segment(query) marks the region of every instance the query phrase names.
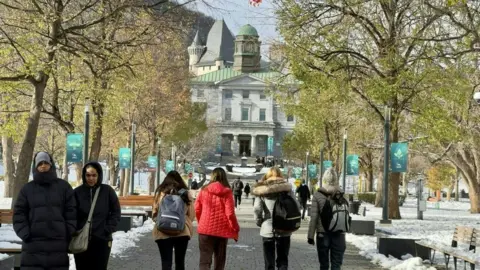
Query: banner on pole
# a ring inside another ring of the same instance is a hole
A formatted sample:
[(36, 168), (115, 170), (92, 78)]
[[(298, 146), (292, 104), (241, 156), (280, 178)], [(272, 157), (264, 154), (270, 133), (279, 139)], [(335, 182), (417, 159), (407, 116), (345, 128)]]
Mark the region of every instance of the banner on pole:
[(332, 161), (328, 160), (324, 160), (326, 161), (323, 161), (323, 171), (325, 172), (327, 169), (332, 167), (333, 166)]
[(71, 134), (67, 134), (66, 146), (67, 152), (67, 162), (81, 162), (83, 159), (83, 154), (84, 136), (83, 134), (79, 134), (69, 133)]
[(221, 154), (222, 152), (222, 137), (220, 134), (218, 137), (217, 135), (216, 146), (216, 154)]
[(268, 137), (267, 150), (269, 156), (273, 155), (274, 139), (273, 137)]
[(300, 167), (294, 167), (292, 171), (292, 174), (294, 178), (298, 179), (302, 177), (302, 168)]
[(165, 173), (168, 174), (169, 172), (174, 170), (174, 164), (173, 160), (167, 160), (165, 166)]
[(390, 168), (391, 172), (405, 172), (407, 171), (408, 159), (408, 143), (392, 143), (391, 145), (390, 152), (391, 156), (390, 157)]
[(317, 177), (317, 165), (315, 164), (312, 164), (308, 165), (308, 173), (309, 179), (313, 179)]
[(119, 165), (121, 169), (129, 169), (131, 165), (131, 152), (130, 148), (120, 148), (119, 151)]
[(148, 158), (147, 162), (148, 166), (147, 170), (150, 172), (155, 172), (157, 167), (157, 156), (148, 156)]
[(358, 155), (348, 155), (347, 158), (347, 175), (354, 176), (358, 176), (359, 174), (359, 164)]

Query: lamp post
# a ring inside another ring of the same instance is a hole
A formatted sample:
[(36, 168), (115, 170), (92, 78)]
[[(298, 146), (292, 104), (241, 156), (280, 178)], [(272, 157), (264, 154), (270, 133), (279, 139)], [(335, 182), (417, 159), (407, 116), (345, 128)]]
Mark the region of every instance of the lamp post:
[(322, 187), (322, 181), (324, 166), (323, 168), (324, 154), (324, 143), (321, 143), (320, 146), (320, 172), (319, 187)]
[(130, 178), (131, 186), (130, 195), (133, 195), (134, 191), (134, 181), (135, 165), (135, 139), (136, 127), (135, 123), (132, 123), (131, 143), (131, 157), (130, 174)]
[(342, 187), (345, 193), (346, 189), (346, 182), (347, 164), (347, 131), (345, 128), (343, 139), (343, 159), (342, 178)]
[(391, 109), (387, 106), (385, 106), (385, 114), (384, 119), (385, 117), (384, 130), (384, 140), (385, 144), (384, 149), (384, 164), (383, 187), (383, 200), (382, 219), (379, 223), (385, 224), (389, 224), (392, 222), (388, 218), (388, 205), (389, 201), (388, 194), (389, 166), (390, 142), (390, 125)]
[(310, 191), (311, 189), (311, 185), (309, 179), (308, 163), (309, 161), (309, 151), (307, 151), (306, 154), (306, 166), (305, 164), (306, 171), (305, 169), (306, 173), (305, 180), (307, 185), (308, 185)]
[(83, 165), (85, 165), (88, 161), (88, 154), (89, 134), (89, 113), (90, 101), (87, 97), (85, 100), (85, 104), (84, 123), (84, 140), (83, 159)]
[(160, 184), (161, 180), (160, 181), (161, 173), (161, 139), (162, 138), (158, 137), (157, 144), (157, 171), (156, 180), (157, 188)]

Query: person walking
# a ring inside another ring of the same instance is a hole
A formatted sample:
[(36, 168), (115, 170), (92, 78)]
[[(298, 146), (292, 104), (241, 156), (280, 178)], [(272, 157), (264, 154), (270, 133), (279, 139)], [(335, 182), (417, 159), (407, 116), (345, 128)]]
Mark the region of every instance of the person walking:
[(97, 162), (89, 162), (83, 167), (82, 174), (82, 178), (83, 184), (74, 190), (75, 199), (77, 206), (77, 217), (78, 223), (77, 230), (82, 229), (87, 222), (89, 213), (96, 193), (98, 192), (98, 197), (94, 207), (92, 218), (90, 225), (90, 236), (87, 251), (75, 254), (74, 257), (77, 270), (106, 270), (108, 265), (112, 244), (112, 235), (115, 231), (120, 220), (121, 214), (119, 200), (114, 190), (110, 185), (102, 184), (103, 180), (103, 170), (101, 165)]
[(248, 199), (248, 198), (251, 188), (249, 184), (250, 183), (246, 183), (245, 188), (244, 186), (244, 191), (246, 195), (246, 199)]
[[(159, 249), (163, 270), (171, 270), (173, 262), (173, 254), (175, 251), (175, 270), (185, 270), (185, 259), (188, 243), (193, 235), (193, 222), (195, 218), (195, 211), (193, 202), (193, 198), (189, 192), (187, 187), (180, 174), (176, 171), (169, 171), (161, 185), (157, 187), (154, 197), (154, 203), (152, 209), (152, 216), (158, 225), (159, 220), (158, 214), (162, 215), (161, 206), (163, 205), (168, 212), (169, 216), (179, 213), (183, 213), (184, 217), (174, 217), (178, 220), (183, 220), (184, 225), (183, 230), (173, 233), (160, 229), (156, 226), (152, 230), (153, 237)], [(182, 202), (180, 205), (175, 204), (168, 204), (162, 200), (171, 194), (179, 195)], [(179, 206), (184, 208), (180, 211), (176, 210)]]
[(292, 185), (285, 180), (283, 178), (281, 170), (277, 167), (272, 167), (252, 190), (252, 194), (256, 197), (254, 208), (254, 216), (256, 223), (260, 228), (260, 234), (263, 239), (263, 250), (265, 265), (265, 270), (274, 270), (276, 265), (277, 269), (282, 270), (288, 269), (288, 257), (289, 253), (291, 232), (277, 232), (273, 233), (272, 215), (275, 203), (280, 194), (287, 192), (295, 201), (299, 209), (298, 203), (295, 199), (295, 195), (292, 189)]
[[(325, 205), (334, 194), (343, 194), (339, 186), (337, 174), (333, 167), (331, 167), (325, 171), (322, 179), (324, 186), (319, 188), (313, 195), (311, 209), (311, 217), (309, 225), (307, 242), (312, 245), (315, 245), (315, 237), (318, 257), (320, 265), (320, 270), (340, 270), (342, 265), (344, 255), (346, 248), (345, 232), (340, 231), (336, 232), (328, 232), (324, 226), (330, 223), (330, 220), (322, 220), (322, 211), (326, 211)], [(346, 220), (344, 219), (339, 219), (339, 221)], [(343, 200), (347, 201), (342, 197)]]
[(298, 195), (300, 204), (302, 208), (302, 220), (306, 219), (305, 218), (305, 214), (307, 207), (307, 201), (310, 201), (311, 194), (309, 189), (304, 179), (302, 183), (297, 189), (296, 192)]
[(235, 210), (240, 204), (241, 206), (241, 199), (242, 191), (244, 187), (243, 183), (240, 179), (240, 177), (238, 177), (233, 183), (233, 192), (235, 199)]
[(22, 247), (20, 269), (50, 269), (69, 270), (68, 246), (71, 239), (76, 230), (77, 217), (73, 189), (67, 181), (58, 178), (56, 174), (55, 163), (52, 157), (46, 152), (38, 152), (34, 157), (32, 170), (33, 180), (24, 185), (20, 191), (14, 206), (13, 221), (13, 227), (16, 234), (22, 241)]
[(221, 270), (225, 269), (226, 259), (226, 250), (229, 237), (238, 242), (240, 228), (235, 213), (232, 193), (225, 170), (221, 168), (215, 168), (212, 173), (210, 183), (202, 187), (196, 199), (195, 206), (196, 217), (198, 222), (198, 226), (197, 230), (198, 234), (200, 253), (200, 270), (209, 270), (212, 264), (212, 254), (214, 257), (214, 270)]

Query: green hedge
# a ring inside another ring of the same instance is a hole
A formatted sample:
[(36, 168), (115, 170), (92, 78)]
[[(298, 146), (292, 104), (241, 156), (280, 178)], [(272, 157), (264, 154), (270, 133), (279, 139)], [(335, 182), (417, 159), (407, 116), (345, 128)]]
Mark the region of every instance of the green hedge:
[(372, 204), (375, 204), (375, 200), (376, 194), (375, 192), (370, 192), (366, 193), (358, 193), (358, 200), (360, 200), (360, 201)]

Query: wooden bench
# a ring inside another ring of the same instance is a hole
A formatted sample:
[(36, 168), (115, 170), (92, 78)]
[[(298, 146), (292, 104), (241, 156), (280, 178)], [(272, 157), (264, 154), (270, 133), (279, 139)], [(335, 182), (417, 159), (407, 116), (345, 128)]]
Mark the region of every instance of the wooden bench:
[[(436, 251), (440, 252), (444, 254), (446, 267), (448, 269), (450, 257), (453, 257), (454, 261), (454, 266), (457, 270), (457, 258), (463, 259), (465, 261), (469, 261), (472, 268), (470, 269), (475, 269), (475, 262), (471, 262), (471, 259), (464, 255), (465, 251), (471, 251), (475, 252), (477, 241), (475, 236), (477, 230), (471, 227), (457, 226), (454, 232), (452, 241), (451, 246), (446, 246), (438, 243), (430, 242), (426, 242), (425, 240), (421, 240), (416, 242), (418, 245), (426, 247), (433, 251), (433, 255), (429, 258), (432, 265)], [(466, 249), (458, 245), (462, 245), (469, 248)]]
[(0, 227), (3, 224), (12, 224), (13, 220), (13, 210), (0, 210)]
[[(20, 248), (0, 248), (0, 253), (4, 253), (10, 255), (14, 255), (13, 261), (14, 265), (14, 269), (19, 269), (20, 256), (22, 249)], [(12, 224), (13, 222), (13, 210), (7, 209), (0, 209), (0, 226), (3, 224)]]
[[(145, 196), (139, 195), (131, 195), (129, 196), (119, 197), (120, 206), (123, 207), (152, 207), (154, 200), (154, 196), (150, 195)], [(126, 210), (122, 211), (122, 215), (125, 216), (137, 216), (135, 217), (142, 216), (144, 222), (147, 218), (152, 216), (152, 210), (145, 210), (145, 214), (135, 213), (128, 213), (128, 210)]]
[[(464, 262), (464, 268), (466, 268), (466, 266), (467, 262), (470, 266), (470, 270), (475, 270), (475, 266), (480, 266), (480, 256), (466, 256), (465, 252), (453, 252), (450, 254), (454, 259), (454, 266), (456, 270), (457, 268), (457, 258), (463, 260)], [(471, 239), (469, 246), (469, 251), (473, 251), (474, 253), (473, 254), (477, 253), (476, 252), (476, 247), (480, 246), (480, 230), (476, 229), (474, 229), (472, 238)]]

